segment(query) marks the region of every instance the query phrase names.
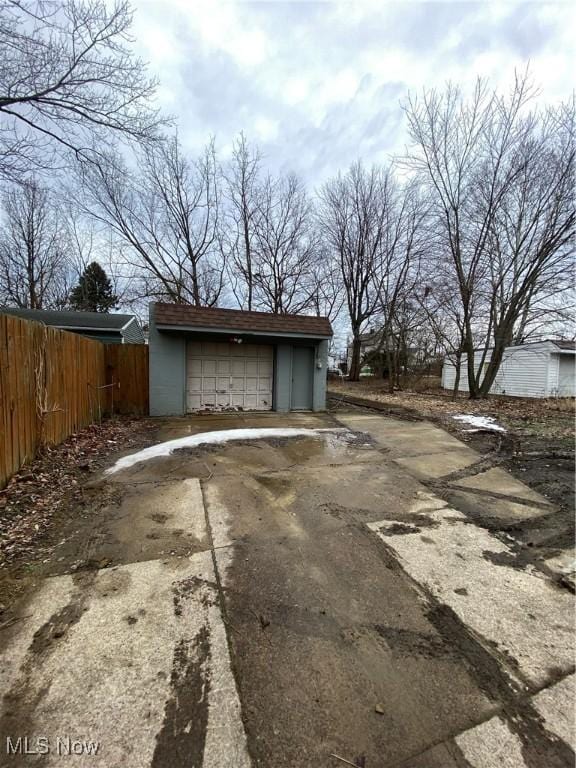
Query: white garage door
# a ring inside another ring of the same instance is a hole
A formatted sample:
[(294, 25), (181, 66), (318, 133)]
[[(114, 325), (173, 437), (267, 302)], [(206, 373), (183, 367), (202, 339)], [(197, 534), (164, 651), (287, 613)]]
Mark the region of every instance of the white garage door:
[(273, 347), (268, 345), (236, 344), (197, 342), (187, 342), (187, 408), (189, 412), (199, 410), (237, 408), (247, 410), (270, 410), (272, 405)]

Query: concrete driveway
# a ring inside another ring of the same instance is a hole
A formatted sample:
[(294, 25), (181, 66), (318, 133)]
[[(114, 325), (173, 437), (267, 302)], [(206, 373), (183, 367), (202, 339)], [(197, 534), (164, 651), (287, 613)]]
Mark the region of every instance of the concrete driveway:
[(0, 685), (4, 694), (0, 728), (2, 765), (74, 765), (170, 768), (297, 768), (351, 764), (368, 768), (448, 768), (452, 766), (553, 768), (574, 765), (574, 663), (573, 594), (560, 584), (553, 558), (538, 558), (526, 537), (541, 535), (554, 517), (551, 505), (501, 470), (484, 468), (477, 454), (435, 426), (353, 411), (327, 415), (253, 415), (207, 416), (163, 421), (161, 439), (170, 440), (227, 429), (304, 430), (304, 434), (285, 436), (267, 432), (254, 439), (182, 446), (171, 455), (151, 457), (115, 471), (85, 489), (88, 502), (75, 531), (56, 552), (51, 575), (20, 609), (21, 620), (3, 631)]

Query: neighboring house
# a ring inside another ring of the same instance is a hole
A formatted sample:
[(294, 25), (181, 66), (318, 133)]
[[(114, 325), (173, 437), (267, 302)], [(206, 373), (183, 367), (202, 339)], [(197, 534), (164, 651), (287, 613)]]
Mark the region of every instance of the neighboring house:
[[(367, 371), (365, 375), (370, 375), (374, 364), (374, 359), (370, 362), (370, 355), (378, 351), (381, 356), (381, 360), (385, 360), (385, 348), (382, 343), (383, 339), (383, 335), (381, 329), (370, 329), (369, 331), (360, 335), (360, 359), (362, 363), (369, 362), (370, 366), (365, 366)], [(405, 348), (405, 365), (410, 366), (414, 366), (423, 363), (425, 355), (423, 351), (417, 347), (410, 346)], [(350, 368), (352, 356), (352, 342), (347, 345), (347, 367)]]
[(324, 410), (326, 403), (326, 382), (328, 343), (333, 333), (328, 318), (297, 315), (285, 315), (226, 309), (198, 308), (187, 305), (156, 303), (150, 305), (149, 337), (150, 361), (150, 415), (179, 415), (200, 410)]
[(52, 327), (82, 335), (105, 343), (120, 344), (145, 344), (145, 338), (141, 327), (136, 317), (130, 314), (111, 314), (92, 312), (47, 310), (10, 308), (0, 308), (0, 312), (39, 322)]
[[(575, 397), (575, 371), (576, 341), (546, 340), (506, 348), (501, 366), (491, 389), (491, 393), (511, 396), (540, 398), (553, 397)], [(442, 373), (442, 387), (449, 390), (453, 388), (455, 380), (455, 368), (452, 362), (445, 360)], [(462, 359), (459, 391), (468, 392), (467, 359), (465, 354)], [(475, 353), (476, 370), (481, 362), (482, 352)], [(490, 351), (484, 364), (488, 364)]]

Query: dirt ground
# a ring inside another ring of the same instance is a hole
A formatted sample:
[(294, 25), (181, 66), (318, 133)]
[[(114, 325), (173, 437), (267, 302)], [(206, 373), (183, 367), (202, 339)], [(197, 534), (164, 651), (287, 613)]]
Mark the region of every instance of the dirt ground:
[(23, 467), (0, 493), (0, 626), (2, 615), (22, 592), (40, 579), (53, 559), (54, 552), (68, 539), (84, 526), (90, 527), (96, 505), (104, 506), (108, 499), (95, 496), (87, 487), (91, 479), (99, 474), (111, 454), (138, 449), (154, 442), (158, 426), (150, 420), (118, 417), (97, 425), (93, 425), (71, 436), (59, 446), (46, 446), (36, 459)]
[[(483, 455), (490, 453), (495, 461), (519, 479), (561, 508), (573, 534), (573, 512), (575, 504), (575, 441), (575, 405), (572, 399), (549, 399), (543, 400), (497, 397), (479, 401), (469, 400), (464, 394), (453, 401), (451, 394), (438, 390), (427, 392), (399, 391), (391, 394), (386, 391), (387, 382), (377, 379), (365, 379), (359, 382), (330, 382), (329, 389), (334, 395), (331, 399), (331, 408), (343, 407), (338, 395), (376, 401), (383, 413), (401, 418), (417, 417), (426, 419), (444, 428)], [(492, 417), (507, 430), (506, 434), (485, 431), (467, 432), (470, 425), (458, 423), (451, 417), (458, 414), (472, 414)]]

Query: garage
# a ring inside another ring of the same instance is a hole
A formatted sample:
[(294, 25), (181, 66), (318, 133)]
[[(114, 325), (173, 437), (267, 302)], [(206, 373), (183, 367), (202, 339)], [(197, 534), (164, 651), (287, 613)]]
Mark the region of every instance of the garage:
[(273, 346), (250, 344), (189, 341), (187, 345), (187, 412), (210, 409), (272, 410), (273, 356)]
[(161, 303), (153, 303), (149, 309), (149, 368), (150, 414), (159, 416), (178, 415), (206, 411), (320, 411), (326, 408), (326, 383), (328, 344), (333, 334), (328, 318), (308, 315), (280, 314)]

